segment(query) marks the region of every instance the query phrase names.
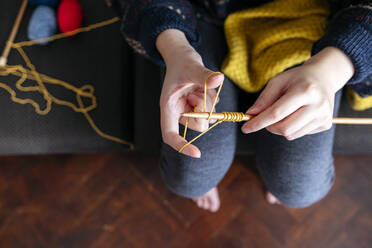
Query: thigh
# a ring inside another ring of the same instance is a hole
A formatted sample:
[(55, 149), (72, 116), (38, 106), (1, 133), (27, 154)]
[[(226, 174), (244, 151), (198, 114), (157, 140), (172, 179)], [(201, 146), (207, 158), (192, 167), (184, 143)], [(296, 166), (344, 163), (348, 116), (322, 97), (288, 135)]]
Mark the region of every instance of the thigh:
[[(166, 184), (173, 192), (186, 197), (193, 198), (202, 195), (218, 184), (229, 168), (234, 157), (236, 144), (237, 128), (237, 123), (221, 123), (201, 137), (193, 143), (199, 148), (202, 154), (200, 159), (189, 157), (179, 153), (166, 144), (162, 143), (161, 156), (161, 173)], [(212, 70), (218, 71), (223, 60), (226, 55), (226, 45), (224, 39), (223, 29), (203, 22), (199, 24), (199, 32), (201, 35), (201, 44), (197, 49), (201, 56), (206, 67)], [(238, 89), (230, 80), (226, 78), (220, 95), (220, 99), (216, 107), (216, 112), (229, 111), (237, 111)], [(190, 140), (200, 133), (189, 129), (187, 133), (186, 139)], [(182, 135), (184, 129), (183, 125), (179, 125), (179, 130)]]
[[(261, 176), (268, 190), (284, 204), (293, 207), (304, 207), (312, 204), (325, 196), (333, 184), (334, 178), (334, 169), (332, 152), (333, 146), (334, 130), (334, 126), (329, 130), (315, 134), (302, 137), (293, 141), (287, 141), (284, 137), (272, 134), (266, 130), (259, 131), (257, 138), (257, 150), (256, 154), (257, 166)], [(337, 113), (339, 104), (341, 97), (341, 91), (336, 95), (335, 104), (335, 113)]]

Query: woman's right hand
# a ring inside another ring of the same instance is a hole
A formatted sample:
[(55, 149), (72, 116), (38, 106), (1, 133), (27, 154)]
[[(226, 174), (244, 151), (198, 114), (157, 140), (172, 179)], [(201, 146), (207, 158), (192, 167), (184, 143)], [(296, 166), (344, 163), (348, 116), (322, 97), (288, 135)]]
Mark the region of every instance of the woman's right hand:
[[(210, 111), (216, 94), (216, 89), (223, 81), (224, 77), (222, 73), (215, 73), (204, 66), (200, 56), (191, 46), (182, 32), (174, 29), (170, 29), (161, 33), (157, 38), (156, 45), (166, 64), (166, 73), (160, 98), (161, 128), (163, 141), (177, 151), (187, 143), (185, 139), (179, 135), (179, 122), (184, 125), (186, 120), (180, 114), (193, 111), (195, 109), (202, 112), (204, 103), (204, 83), (208, 77), (207, 86), (207, 102), (206, 111)], [(196, 119), (189, 119), (188, 128), (201, 132), (207, 129), (209, 125), (208, 120)], [(183, 154), (198, 158), (201, 156), (201, 152), (196, 146), (191, 144), (182, 151)]]

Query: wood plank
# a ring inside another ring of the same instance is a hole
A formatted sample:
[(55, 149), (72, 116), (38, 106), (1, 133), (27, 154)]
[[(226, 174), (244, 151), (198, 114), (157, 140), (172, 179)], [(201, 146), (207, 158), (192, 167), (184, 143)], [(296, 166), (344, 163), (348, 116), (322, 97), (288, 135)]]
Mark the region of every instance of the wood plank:
[(272, 206), (265, 201), (263, 184), (255, 168), (253, 157), (240, 156), (235, 159), (231, 168), (219, 186), (222, 207), (216, 214), (206, 212), (200, 209), (190, 200), (175, 195), (166, 188), (159, 173), (159, 157), (133, 153), (128, 154), (106, 153), (104, 154), (40, 156), (0, 156), (0, 247), (58, 247), (106, 247), (181, 247), (329, 247), (372, 247), (372, 199), (371, 195), (372, 179), (372, 155), (350, 156), (337, 156), (335, 160), (336, 168), (336, 182), (328, 196), (319, 202), (305, 209), (294, 209), (278, 205)]

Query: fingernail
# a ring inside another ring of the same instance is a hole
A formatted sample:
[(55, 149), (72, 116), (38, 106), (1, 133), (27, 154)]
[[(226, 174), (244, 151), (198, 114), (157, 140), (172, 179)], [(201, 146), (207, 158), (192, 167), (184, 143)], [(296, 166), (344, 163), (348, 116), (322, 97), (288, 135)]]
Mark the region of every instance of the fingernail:
[(246, 114), (250, 114), (251, 112), (255, 112), (253, 111), (257, 109), (254, 107), (252, 107), (250, 108), (246, 111)]
[(250, 133), (250, 130), (245, 127), (242, 127), (241, 130), (244, 134), (246, 134)]
[(209, 78), (212, 78), (218, 76), (222, 74), (221, 72), (214, 72), (210, 74)]
[(252, 105), (247, 111), (247, 113), (254, 113), (258, 111), (260, 106), (256, 104), (254, 105)]

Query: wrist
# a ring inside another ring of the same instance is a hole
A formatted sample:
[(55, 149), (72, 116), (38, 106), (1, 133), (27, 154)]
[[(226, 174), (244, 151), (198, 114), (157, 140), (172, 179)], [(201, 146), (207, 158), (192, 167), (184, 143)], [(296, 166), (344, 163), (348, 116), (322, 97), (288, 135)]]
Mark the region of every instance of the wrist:
[(306, 65), (315, 66), (320, 72), (323, 80), (326, 80), (332, 87), (334, 91), (337, 91), (343, 87), (349, 80), (353, 76), (354, 72), (354, 67), (352, 62), (350, 58), (341, 50), (337, 48), (333, 47), (326, 47), (314, 56), (304, 63)]
[[(185, 35), (182, 31), (175, 29), (168, 29), (159, 34), (156, 40), (156, 46), (159, 52), (163, 58), (167, 66), (174, 61), (184, 57), (189, 54), (199, 59), (200, 56), (190, 44), (187, 39)], [(200, 60), (201, 62), (201, 57)]]

